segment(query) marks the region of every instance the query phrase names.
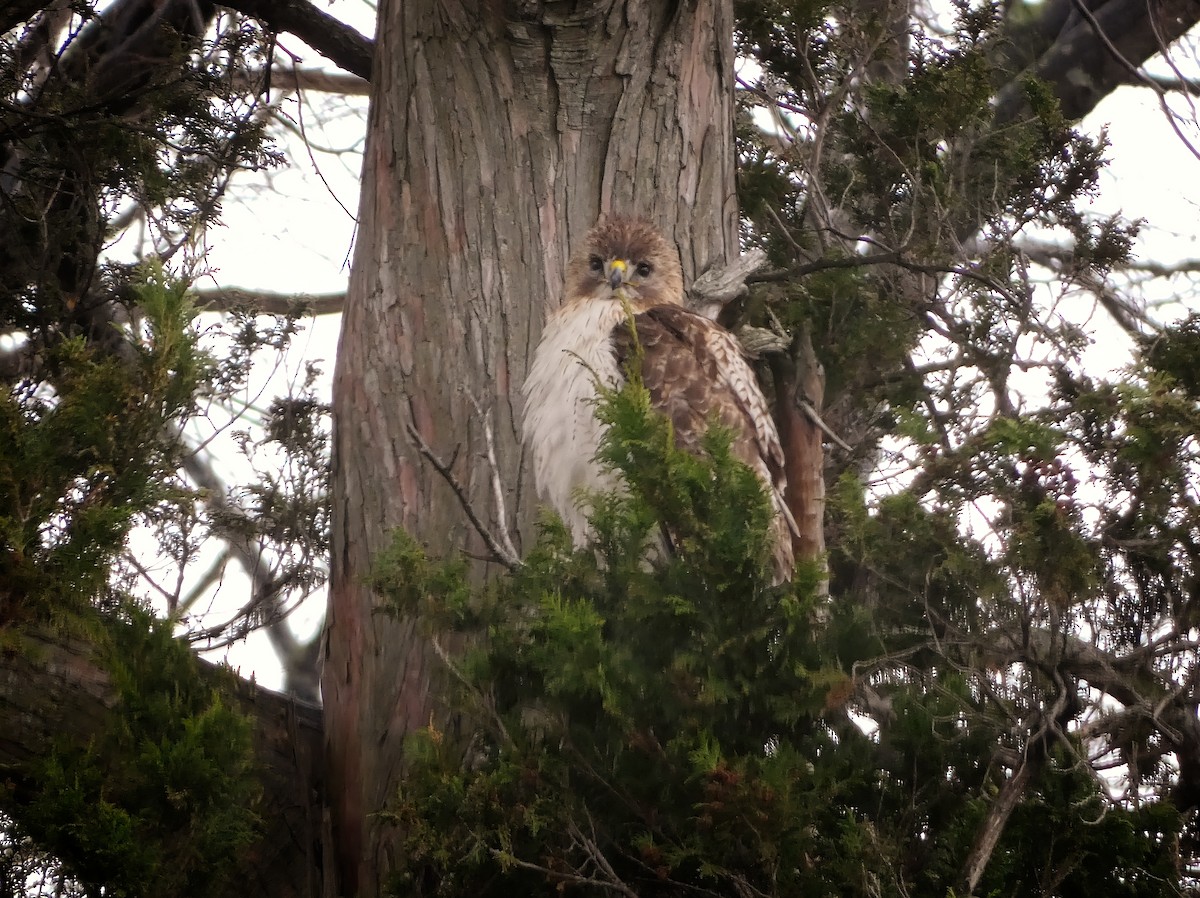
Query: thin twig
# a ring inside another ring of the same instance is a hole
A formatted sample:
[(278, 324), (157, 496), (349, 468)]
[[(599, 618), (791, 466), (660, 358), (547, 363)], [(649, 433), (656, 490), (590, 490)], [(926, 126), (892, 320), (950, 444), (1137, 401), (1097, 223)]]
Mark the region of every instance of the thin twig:
[(470, 399), (481, 419), (484, 432), (486, 456), (490, 473), (496, 519), (502, 544), (511, 557), (519, 559), (519, 553), (511, 541), (506, 512), (506, 502), (495, 451), (494, 433), (491, 422), (491, 410), (484, 410), (476, 397), (472, 395)]
[(1140, 67), (1124, 56), (1106, 33), (1094, 14), (1082, 0), (1073, 0), (1075, 7), (1082, 17), (1086, 19), (1099, 40), (1114, 59), (1127, 70), (1134, 80), (1150, 88), (1156, 93), (1160, 106), (1170, 126), (1187, 150), (1200, 160), (1200, 153), (1184, 133), (1166, 99), (1166, 92), (1152, 79), (1147, 77)]
[(585, 809), (593, 834), (590, 838), (584, 835), (576, 822), (572, 820), (570, 828), (575, 838), (596, 866), (601, 870), (611, 883), (610, 887), (632, 898), (637, 898), (636, 894), (621, 880), (595, 841), (595, 827), (590, 815)]
[(554, 881), (594, 886), (616, 892), (630, 898), (638, 898), (637, 894), (622, 883), (611, 883), (593, 877), (553, 870), (547, 867), (522, 860), (509, 854), (494, 849), (489, 849), (492, 856), (502, 864), (509, 864), (524, 869), (535, 871)]
[(811, 403), (804, 399), (798, 399), (798, 405), (814, 425), (815, 425), (824, 433), (837, 445), (848, 453), (853, 453), (853, 448), (835, 433), (823, 420)]
[(494, 536), (475, 510), (465, 489), (447, 465), (437, 456), (420, 435), (412, 421), (406, 424), (408, 433), (421, 453), (439, 473), (451, 488), (471, 523), (487, 545), (496, 560), (510, 570), (515, 570), (521, 567), (522, 563), (516, 553), (508, 551), (502, 543)]
[(487, 710), (491, 718), (506, 746), (513, 746), (514, 742), (500, 716), (475, 684), (470, 681), (455, 663), (453, 658), (435, 635), (430, 638), (430, 643), (435, 653), (455, 679), (474, 696), (479, 705)]

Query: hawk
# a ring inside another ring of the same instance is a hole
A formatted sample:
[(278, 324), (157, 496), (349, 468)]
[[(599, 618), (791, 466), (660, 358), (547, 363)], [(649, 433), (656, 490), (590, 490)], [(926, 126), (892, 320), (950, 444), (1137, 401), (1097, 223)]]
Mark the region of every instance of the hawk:
[(677, 251), (651, 223), (619, 218), (595, 225), (568, 265), (563, 303), (547, 320), (523, 388), (525, 403), (523, 440), (532, 452), (534, 481), (539, 494), (559, 513), (578, 545), (587, 542), (588, 522), (577, 501), (579, 490), (602, 491), (616, 487), (615, 478), (594, 460), (604, 431), (595, 414), (599, 386), (616, 387), (624, 382), (624, 366), (633, 351), (628, 308), (642, 353), (641, 375), (654, 407), (671, 421), (678, 446), (699, 453), (703, 434), (714, 420), (733, 433), (732, 452), (759, 476), (773, 505), (773, 572), (776, 583), (790, 579), (793, 568), (792, 537), (798, 530), (784, 499), (784, 459), (779, 437), (766, 401), (735, 337), (715, 322), (684, 307), (683, 275)]

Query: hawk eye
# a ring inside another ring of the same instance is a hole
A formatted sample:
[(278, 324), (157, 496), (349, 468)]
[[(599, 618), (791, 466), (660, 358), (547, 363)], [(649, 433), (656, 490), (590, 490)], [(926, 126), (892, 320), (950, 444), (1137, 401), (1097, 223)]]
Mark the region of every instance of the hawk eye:
[(599, 273), (603, 271), (603, 261), (597, 256), (591, 256), (589, 259), (589, 269), (593, 272)]
[(647, 262), (643, 261), (637, 265), (636, 270), (638, 275), (643, 278), (647, 277), (653, 272), (653, 267)]

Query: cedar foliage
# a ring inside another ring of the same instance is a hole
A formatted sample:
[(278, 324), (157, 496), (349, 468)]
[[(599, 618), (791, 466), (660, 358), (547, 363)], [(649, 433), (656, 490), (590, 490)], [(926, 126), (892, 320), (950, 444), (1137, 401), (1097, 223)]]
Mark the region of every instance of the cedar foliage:
[[(730, 454), (727, 434), (710, 433), (702, 458), (675, 449), (667, 421), (650, 413), (648, 393), (635, 382), (607, 400), (600, 412), (614, 424), (602, 455), (632, 483), (629, 493), (595, 497), (596, 550), (575, 551), (558, 522), (548, 519), (524, 567), (479, 593), (468, 587), (461, 564), (434, 562), (401, 533), (379, 567), (375, 586), (391, 598), (393, 611), (420, 618), (435, 637), (489, 635), (479, 647), (453, 660), (455, 694), (481, 726), (470, 743), (471, 764), (463, 771), (455, 741), (429, 729), (413, 745), (415, 768), (392, 812), (407, 834), (403, 892), (428, 881), (438, 894), (491, 894), (548, 889), (583, 874), (597, 886), (608, 879), (599, 864), (609, 863), (644, 894), (669, 893), (671, 880), (716, 884), (744, 877), (764, 888), (763, 870), (775, 863), (793, 867), (806, 851), (830, 854), (834, 847), (806, 834), (835, 820), (810, 803), (817, 780), (802, 773), (829, 737), (815, 721), (829, 694), (846, 685), (844, 672), (822, 665), (811, 639), (814, 589), (770, 590), (767, 538), (769, 507), (755, 476)], [(655, 547), (660, 524), (675, 537), (670, 555)], [(739, 834), (730, 824), (748, 814), (755, 824)]]
[(194, 393), (212, 365), (197, 348), (185, 285), (166, 277), (161, 267), (149, 266), (130, 285), (144, 315), (144, 327), (127, 332), (121, 356), (96, 351), (81, 336), (56, 340), (47, 349), (44, 378), (25, 380), (0, 399), (0, 425), (5, 435), (0, 454), (0, 582), (4, 583), (0, 613), (5, 620), (40, 620), (82, 613), (108, 594), (110, 569), (136, 519), (170, 496), (163, 474), (176, 468), (178, 447), (170, 428), (194, 407)]
[[(768, 504), (754, 475), (729, 454), (727, 436), (714, 430), (699, 458), (674, 448), (668, 422), (650, 411), (647, 394), (636, 381), (606, 399), (599, 413), (612, 426), (601, 454), (629, 483), (629, 491), (595, 498), (595, 549), (573, 550), (561, 524), (548, 518), (524, 566), (484, 588), (472, 586), (461, 561), (434, 561), (402, 531), (380, 561), (374, 583), (392, 612), (419, 619), (442, 650), (448, 673), (443, 687), (472, 727), (466, 736), (428, 728), (411, 739), (411, 772), (388, 812), (404, 835), (404, 859), (396, 873), (395, 894), (482, 895), (622, 892), (636, 895), (953, 894), (962, 862), (1004, 773), (988, 756), (1012, 739), (1010, 723), (962, 670), (940, 670), (923, 634), (868, 616), (861, 603), (816, 600), (817, 566), (810, 564), (790, 587), (771, 588), (766, 560)], [(1115, 808), (1069, 752), (1052, 748), (1000, 845), (983, 885), (988, 893), (1038, 895), (1053, 876), (1055, 894), (1160, 895), (1180, 880), (1176, 849), (1182, 818), (1169, 803)], [(953, 520), (899, 495), (858, 521), (851, 541), (871, 552), (881, 579), (893, 573), (897, 589), (922, 574), (927, 601), (948, 613), (972, 614), (980, 585), (1004, 586), (986, 552), (962, 538)], [(890, 718), (873, 736), (854, 713), (855, 670), (887, 653), (904, 653), (913, 675), (889, 685)], [(660, 529), (686, 535), (666, 557), (658, 545)], [(840, 502), (858, 505), (863, 497), (843, 489)]]
[(200, 663), (185, 644), (174, 638), (170, 627), (133, 605), (116, 620), (105, 623), (105, 664), (111, 669), (120, 701), (102, 734), (87, 746), (61, 742), (30, 774), (22, 788), (30, 793), (16, 814), (16, 834), (53, 853), (88, 894), (121, 896), (216, 895), (228, 888), (231, 869), (255, 835), (259, 822), (254, 811), (258, 785), (252, 763), (249, 722), (223, 703), (217, 686), (199, 670)]

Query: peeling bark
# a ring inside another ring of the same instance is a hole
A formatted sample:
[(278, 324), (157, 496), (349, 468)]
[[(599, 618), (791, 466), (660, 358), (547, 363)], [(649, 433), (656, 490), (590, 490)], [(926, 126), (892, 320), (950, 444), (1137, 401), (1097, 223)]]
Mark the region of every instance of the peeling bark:
[[(824, 373), (817, 359), (807, 331), (800, 331), (789, 354), (778, 353), (771, 355), (771, 366), (776, 392), (775, 415), (786, 460), (787, 489), (785, 497), (800, 532), (793, 542), (796, 560), (824, 562), (825, 551), (824, 520), (825, 495), (823, 434), (818, 422), (824, 399)], [(828, 582), (824, 581), (822, 593), (828, 592)]]

